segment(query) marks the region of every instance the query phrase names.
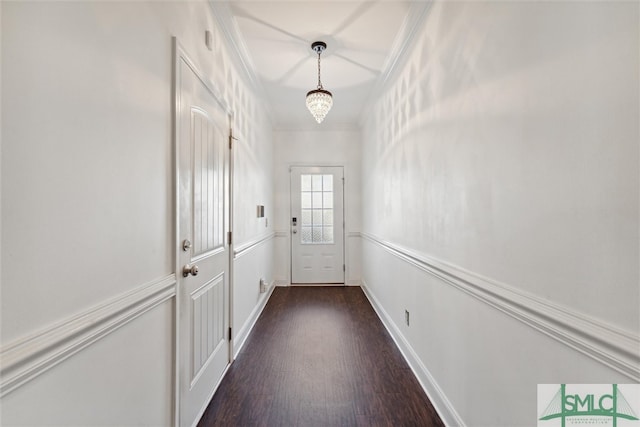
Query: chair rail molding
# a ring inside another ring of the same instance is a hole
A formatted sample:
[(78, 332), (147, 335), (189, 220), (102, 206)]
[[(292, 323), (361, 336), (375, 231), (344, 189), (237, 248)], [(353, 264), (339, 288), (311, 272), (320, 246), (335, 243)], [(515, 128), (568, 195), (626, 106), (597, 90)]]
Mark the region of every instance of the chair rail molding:
[(238, 246), (238, 248), (234, 250), (234, 258), (237, 258), (249, 252), (254, 249), (261, 244), (267, 242), (277, 236), (275, 232), (270, 233), (266, 234), (251, 240)]
[(636, 382), (640, 382), (640, 336), (608, 324), (599, 319), (588, 316), (552, 302), (527, 293), (512, 286), (490, 279), (456, 266), (383, 240), (371, 234), (362, 232), (363, 239), (376, 245), (406, 262), (438, 278), (444, 282), (460, 290), (521, 322), (623, 374)]
[(47, 327), (35, 333), (16, 340), (0, 349), (0, 359), (2, 363), (0, 370), (0, 397), (5, 395), (25, 384), (78, 352), (106, 336), (164, 302), (175, 296), (176, 274), (171, 274), (142, 285), (128, 292), (107, 301), (82, 313)]

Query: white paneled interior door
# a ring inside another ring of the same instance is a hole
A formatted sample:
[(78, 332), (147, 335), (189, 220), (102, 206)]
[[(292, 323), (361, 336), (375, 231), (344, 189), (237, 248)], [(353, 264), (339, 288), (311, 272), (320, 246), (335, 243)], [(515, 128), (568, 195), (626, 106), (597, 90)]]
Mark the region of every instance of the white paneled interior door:
[(177, 253), (177, 322), (178, 422), (179, 426), (193, 426), (199, 419), (230, 361), (229, 343), (229, 248), (226, 237), (229, 226), (229, 115), (184, 53), (177, 49), (176, 78), (176, 131), (178, 184), (177, 189), (178, 214), (177, 227), (178, 244)]
[(290, 167), (291, 189), (291, 279), (292, 284), (343, 284), (345, 275), (344, 254), (344, 176), (343, 167)]

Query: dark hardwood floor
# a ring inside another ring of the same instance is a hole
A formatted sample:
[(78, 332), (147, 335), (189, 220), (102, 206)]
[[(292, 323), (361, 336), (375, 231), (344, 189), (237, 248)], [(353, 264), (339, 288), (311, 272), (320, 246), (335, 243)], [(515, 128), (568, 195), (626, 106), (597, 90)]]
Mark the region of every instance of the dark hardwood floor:
[(199, 427), (212, 426), (444, 426), (415, 377), (359, 287), (289, 287), (276, 289), (243, 348), (220, 385), (199, 423)]

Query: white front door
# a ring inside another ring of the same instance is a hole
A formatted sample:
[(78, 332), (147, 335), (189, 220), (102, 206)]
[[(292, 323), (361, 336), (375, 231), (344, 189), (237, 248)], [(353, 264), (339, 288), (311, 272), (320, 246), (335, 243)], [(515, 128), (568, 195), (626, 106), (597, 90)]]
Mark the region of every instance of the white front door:
[(344, 215), (343, 210), (344, 178), (343, 167), (290, 167), (291, 189), (291, 270), (292, 284), (343, 284), (345, 275), (344, 254)]
[(177, 352), (178, 398), (177, 418), (179, 426), (194, 426), (205, 409), (230, 361), (229, 348), (229, 248), (226, 237), (229, 225), (229, 116), (207, 85), (201, 75), (181, 50), (176, 47), (176, 102), (177, 198), (178, 207), (177, 218)]

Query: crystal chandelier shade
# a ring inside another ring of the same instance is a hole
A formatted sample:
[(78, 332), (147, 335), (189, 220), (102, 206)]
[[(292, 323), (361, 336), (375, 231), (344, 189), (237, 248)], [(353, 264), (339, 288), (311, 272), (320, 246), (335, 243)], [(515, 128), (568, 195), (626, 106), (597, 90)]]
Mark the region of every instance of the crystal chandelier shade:
[(311, 113), (318, 123), (321, 123), (331, 108), (333, 103), (332, 94), (328, 91), (321, 89), (317, 89), (308, 92), (306, 98), (306, 103), (307, 107)]
[(306, 103), (307, 107), (317, 122), (321, 123), (333, 105), (332, 94), (323, 88), (320, 77), (320, 56), (322, 52), (326, 47), (326, 43), (317, 41), (312, 44), (312, 49), (318, 54), (318, 80), (317, 89), (309, 91), (306, 96)]

